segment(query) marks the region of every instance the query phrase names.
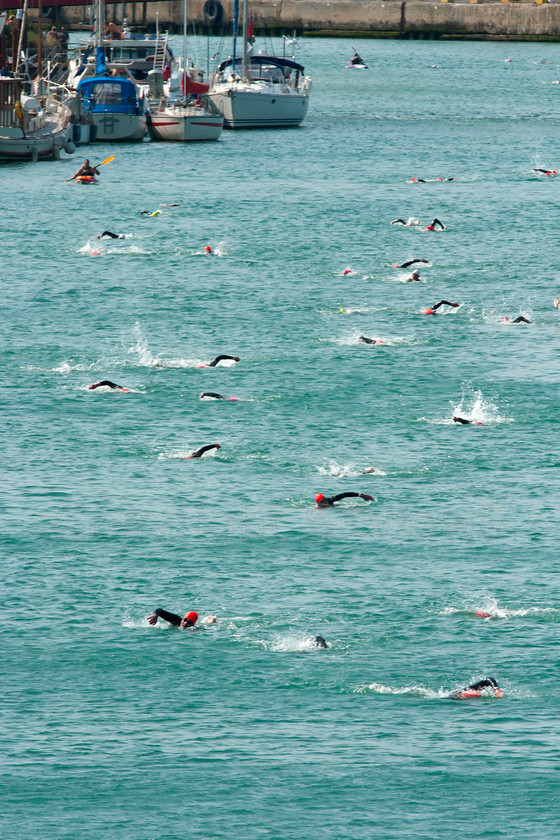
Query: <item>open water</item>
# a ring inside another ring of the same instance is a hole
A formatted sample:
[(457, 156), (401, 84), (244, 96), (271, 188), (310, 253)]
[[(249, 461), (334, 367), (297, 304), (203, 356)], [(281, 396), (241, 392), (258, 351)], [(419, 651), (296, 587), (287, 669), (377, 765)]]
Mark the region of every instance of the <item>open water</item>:
[[(297, 54), (314, 80), (309, 118), (300, 130), (225, 133), (220, 143), (186, 147), (168, 144), (97, 145), (59, 162), (2, 165), (2, 414), (4, 425), (2, 576), (2, 837), (11, 840), (178, 840), (183, 837), (304, 840), (558, 837), (559, 813), (558, 547), (560, 314), (551, 303), (560, 292), (558, 179), (538, 176), (532, 168), (560, 169), (560, 58), (559, 45), (376, 41), (354, 42), (371, 70), (345, 71), (350, 42), (306, 39)], [(217, 624), (199, 633), (148, 625), (144, 618), (157, 607), (218, 615)], [(460, 703), (448, 693), (489, 674), (505, 689), (505, 698)], [(86, 152), (96, 162), (114, 154), (95, 188), (66, 183)], [(315, 509), (314, 493), (369, 492), (376, 502), (351, 499), (328, 511)], [(395, 265), (414, 258), (429, 259), (415, 285)], [(241, 357), (235, 367), (200, 368), (220, 352)], [(443, 298), (462, 305), (429, 318), (422, 310)], [(220, 442), (216, 456), (184, 461), (197, 446)], [(128, 393), (86, 389), (103, 378), (126, 386)], [(238, 402), (200, 401), (203, 389), (238, 397)], [(128, 236), (122, 242), (95, 239), (105, 228)], [(423, 226), (390, 226), (390, 220), (411, 216)], [(442, 233), (423, 230), (435, 216), (447, 226)], [(532, 325), (502, 325), (522, 312)], [(454, 425), (454, 412), (484, 425)], [(328, 639), (328, 651), (312, 647), (316, 633)], [(383, 340), (383, 345), (362, 345), (360, 334)]]

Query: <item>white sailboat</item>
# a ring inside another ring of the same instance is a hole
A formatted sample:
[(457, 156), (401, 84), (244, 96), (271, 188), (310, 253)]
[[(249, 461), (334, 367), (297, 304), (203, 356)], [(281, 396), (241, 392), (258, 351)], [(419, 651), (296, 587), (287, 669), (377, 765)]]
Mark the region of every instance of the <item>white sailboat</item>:
[(153, 141), (177, 141), (184, 142), (217, 140), (222, 133), (224, 122), (222, 114), (211, 113), (203, 106), (201, 97), (208, 92), (209, 86), (192, 78), (188, 71), (186, 42), (187, 32), (187, 0), (183, 2), (183, 64), (178, 73), (173, 73), (166, 86), (163, 80), (163, 73), (157, 69), (148, 73), (150, 111), (147, 122), (148, 132)]
[(233, 56), (220, 64), (211, 86), (208, 98), (216, 110), (224, 116), (224, 126), (228, 129), (297, 127), (301, 124), (308, 112), (311, 79), (305, 75), (304, 67), (293, 59), (275, 56), (249, 54), (248, 27), (248, 1), (244, 0), (243, 9), (243, 58), (236, 58), (238, 0), (234, 0), (234, 17)]

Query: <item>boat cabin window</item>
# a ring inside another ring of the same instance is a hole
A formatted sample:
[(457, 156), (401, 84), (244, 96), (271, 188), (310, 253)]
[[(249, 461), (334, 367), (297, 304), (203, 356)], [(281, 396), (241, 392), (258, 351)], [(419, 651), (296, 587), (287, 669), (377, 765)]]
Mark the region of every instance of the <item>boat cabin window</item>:
[(121, 104), (123, 97), (121, 85), (106, 83), (101, 84), (95, 84), (93, 91), (93, 97), (98, 104)]

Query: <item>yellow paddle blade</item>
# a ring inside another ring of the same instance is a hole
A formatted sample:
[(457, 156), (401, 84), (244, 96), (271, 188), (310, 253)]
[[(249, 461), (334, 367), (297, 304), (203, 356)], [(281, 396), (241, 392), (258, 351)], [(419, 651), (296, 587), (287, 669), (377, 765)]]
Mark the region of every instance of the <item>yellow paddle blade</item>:
[(115, 158), (114, 154), (103, 161), (99, 164), (97, 165), (104, 165), (112, 162)]

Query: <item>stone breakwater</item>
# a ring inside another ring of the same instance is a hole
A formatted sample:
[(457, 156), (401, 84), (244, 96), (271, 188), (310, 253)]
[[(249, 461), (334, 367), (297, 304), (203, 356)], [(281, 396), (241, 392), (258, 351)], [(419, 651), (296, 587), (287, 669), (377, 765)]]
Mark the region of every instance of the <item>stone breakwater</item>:
[[(505, 40), (560, 40), (560, 5), (544, 2), (505, 2), (497, 3), (475, 2), (432, 2), (428, 0), (386, 0), (276, 0), (251, 0), (255, 32), (290, 33), (296, 30), (298, 34), (327, 36), (469, 38)], [(107, 4), (107, 17), (120, 23), (123, 13), (131, 25), (151, 28), (155, 26), (157, 11), (160, 29), (181, 30), (183, 0), (164, 0), (160, 2), (150, 2)], [(233, 0), (189, 0), (189, 18), (199, 31), (221, 32), (231, 30)], [(68, 6), (58, 8), (59, 17), (71, 24), (83, 23), (86, 6)]]

